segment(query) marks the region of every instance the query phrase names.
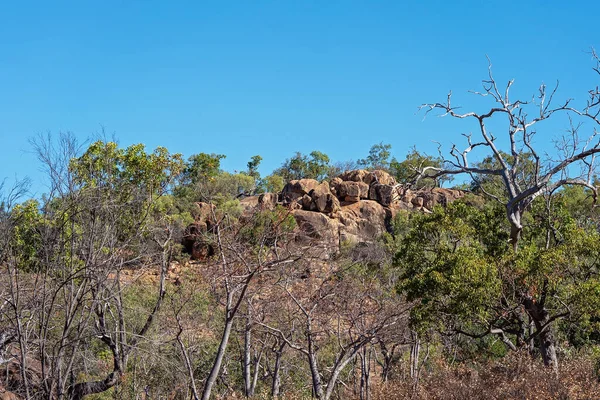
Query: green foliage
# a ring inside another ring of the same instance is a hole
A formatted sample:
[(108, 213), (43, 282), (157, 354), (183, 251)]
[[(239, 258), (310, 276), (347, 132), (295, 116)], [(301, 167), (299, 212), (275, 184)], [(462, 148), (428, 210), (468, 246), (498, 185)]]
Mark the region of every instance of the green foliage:
[(389, 170), (390, 168), (391, 144), (384, 144), (382, 142), (372, 146), (369, 151), (369, 155), (364, 159), (359, 159), (356, 163), (361, 167), (367, 169), (376, 169)]
[(130, 146), (125, 149), (120, 149), (115, 142), (109, 142), (97, 141), (91, 145), (81, 157), (71, 160), (69, 168), (74, 177), (75, 182), (83, 188), (98, 188), (115, 191), (125, 196), (130, 195), (134, 187), (136, 194), (143, 194), (149, 198), (167, 192), (183, 170), (184, 165), (180, 154), (169, 154), (166, 148), (158, 147), (151, 153), (146, 152), (143, 143)]
[(213, 178), (221, 172), (220, 163), (222, 159), (226, 158), (226, 156), (221, 154), (214, 154), (201, 153), (190, 156), (185, 166), (183, 183), (193, 185), (199, 182), (209, 180)]
[(262, 210), (255, 213), (241, 228), (239, 232), (239, 238), (244, 242), (254, 246), (272, 245), (276, 243), (277, 239), (287, 234), (291, 233), (296, 226), (296, 220), (287, 208), (278, 205), (274, 210)]
[[(409, 301), (418, 301), (411, 314), (414, 326), (420, 330), (426, 330), (429, 326), (447, 322), (441, 317), (451, 315), (453, 324), (463, 325), (475, 320), (485, 324), (491, 318), (490, 307), (500, 296), (501, 282), (495, 265), (484, 243), (492, 238), (487, 236), (490, 230), (497, 233), (500, 225), (498, 218), (490, 217), (485, 210), (480, 210), (462, 203), (456, 202), (444, 209), (437, 207), (431, 215), (416, 215), (409, 220), (410, 228), (402, 239), (394, 260), (401, 272), (398, 291), (406, 295)], [(497, 242), (492, 246), (500, 246)]]
[(256, 155), (251, 158), (251, 160), (247, 163), (247, 167), (248, 171), (247, 170), (248, 175), (252, 177), (257, 181), (260, 179), (260, 173), (258, 172), (258, 168), (262, 160), (262, 158), (260, 155)]
[[(420, 153), (414, 146), (404, 160), (400, 161), (394, 158), (391, 160), (389, 168), (392, 174), (398, 182), (404, 184), (413, 183), (417, 175), (417, 171), (419, 171), (426, 167), (430, 167), (441, 168), (443, 165), (443, 160), (440, 158), (427, 155)], [(426, 177), (435, 174), (435, 171), (428, 171), (423, 178), (418, 181), (415, 188), (420, 189), (426, 187), (431, 187), (440, 186), (445, 182), (451, 181), (451, 177), (440, 177), (435, 180)]]
[(42, 247), (41, 233), (40, 231), (45, 223), (45, 221), (40, 211), (40, 205), (38, 201), (31, 199), (15, 206), (10, 212), (10, 216), (13, 226), (13, 233), (11, 239), (11, 245), (17, 257), (17, 265), (19, 269), (31, 272), (38, 271), (40, 267), (40, 262), (39, 258)]
[(281, 176), (286, 181), (297, 179), (309, 178), (310, 179), (322, 180), (327, 177), (330, 169), (330, 159), (326, 154), (319, 151), (313, 151), (308, 156), (298, 152), (291, 158), (286, 160), (281, 167), (275, 170), (274, 174)]
[(270, 175), (261, 180), (260, 187), (260, 192), (274, 193), (278, 193), (282, 191), (285, 184), (285, 181), (283, 177), (274, 173)]

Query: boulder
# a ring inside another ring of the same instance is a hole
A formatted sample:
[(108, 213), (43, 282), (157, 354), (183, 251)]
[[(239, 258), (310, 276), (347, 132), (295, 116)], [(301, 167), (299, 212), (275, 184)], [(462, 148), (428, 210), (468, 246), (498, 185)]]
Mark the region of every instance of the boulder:
[(309, 194), (316, 207), (316, 210), (322, 213), (332, 213), (340, 209), (340, 205), (339, 201), (336, 196), (332, 194), (328, 182), (325, 181), (313, 189), (311, 191)]
[(304, 210), (312, 211), (316, 211), (316, 206), (312, 198), (308, 194), (304, 194), (299, 200), (299, 202)]
[(375, 240), (386, 231), (388, 221), (391, 216), (391, 212), (375, 201), (367, 200), (345, 205), (336, 215), (337, 220), (341, 223), (340, 230), (340, 241), (363, 242)]
[(338, 185), (337, 190), (337, 196), (342, 199), (348, 196), (353, 197), (357, 197), (367, 199), (369, 192), (369, 185), (363, 182), (347, 181), (343, 181)]
[(361, 198), (359, 197), (361, 196), (345, 196), (344, 199), (345, 202), (353, 203), (355, 202), (359, 202)]
[(308, 193), (319, 185), (318, 181), (314, 179), (302, 179), (298, 180), (293, 180), (284, 186), (282, 193), (295, 193), (301, 196)]
[(295, 218), (299, 229), (303, 234), (310, 238), (319, 240), (332, 245), (339, 245), (339, 222), (321, 213), (302, 210), (295, 210), (291, 212)]
[[(445, 207), (450, 203), (464, 196), (464, 192), (459, 190), (440, 188), (429, 188), (427, 189), (422, 189), (415, 192), (415, 196), (422, 199), (422, 206), (430, 210), (431, 210), (437, 205)], [(415, 199), (412, 199), (413, 204), (415, 204)]]
[(388, 172), (381, 170), (375, 170), (370, 173), (372, 177), (371, 182), (367, 182), (370, 183), (375, 182), (380, 184), (389, 185), (396, 185), (396, 181)]
[(330, 182), (330, 189), (333, 194), (339, 197), (340, 197), (339, 192), (339, 187), (344, 181), (339, 177), (334, 177)]
[(273, 209), (277, 205), (278, 199), (278, 195), (275, 193), (264, 193), (258, 196), (258, 203), (261, 208), (266, 209)]
[(247, 196), (240, 199), (239, 200), (240, 207), (241, 207), (244, 213), (246, 213), (250, 212), (255, 208), (256, 208), (260, 205), (259, 196)]
[(424, 203), (424, 199), (421, 197), (414, 197), (416, 198), (412, 198), (411, 203), (412, 203), (414, 207), (418, 209), (423, 208)]
[(192, 211), (195, 218), (195, 222), (187, 226), (183, 234), (181, 242), (186, 252), (191, 255), (191, 258), (195, 260), (204, 260), (214, 254), (214, 250), (210, 244), (204, 239), (206, 233), (213, 229), (214, 225), (214, 214), (215, 206), (212, 204), (200, 202), (195, 203), (196, 208)]
[(371, 183), (373, 179), (373, 175), (367, 170), (357, 169), (359, 170), (352, 170), (342, 173), (339, 177), (344, 181), (363, 182), (367, 184)]
[(210, 227), (213, 220), (215, 208), (216, 208), (214, 204), (207, 203), (201, 202), (196, 202), (193, 210), (192, 211), (192, 215), (194, 218), (194, 223), (201, 231), (206, 232)]
[(369, 193), (369, 199), (374, 200), (384, 206), (388, 206), (391, 205), (397, 195), (395, 192), (394, 186), (383, 184), (376, 183), (371, 185)]

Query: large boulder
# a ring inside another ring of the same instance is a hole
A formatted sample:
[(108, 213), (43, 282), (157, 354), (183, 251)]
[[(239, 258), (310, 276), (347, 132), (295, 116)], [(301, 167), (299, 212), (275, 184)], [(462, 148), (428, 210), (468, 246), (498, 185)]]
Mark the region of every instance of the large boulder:
[(370, 186), (369, 195), (369, 199), (377, 202), (384, 206), (389, 206), (395, 201), (397, 197), (397, 193), (394, 186), (390, 185), (375, 183)]
[(344, 199), (346, 197), (356, 197), (364, 199), (367, 199), (369, 194), (369, 185), (363, 182), (347, 181), (342, 181), (337, 187), (337, 194), (340, 199)]
[(246, 213), (250, 212), (254, 209), (258, 207), (260, 204), (260, 196), (247, 196), (240, 199), (239, 200), (240, 207), (241, 207), (243, 212)]
[(322, 213), (304, 210), (293, 210), (291, 214), (295, 217), (298, 228), (298, 233), (295, 240), (300, 243), (310, 244), (318, 253), (324, 248), (327, 250), (326, 254), (339, 249), (339, 221), (331, 218)]
[(396, 181), (388, 172), (381, 170), (375, 170), (371, 172), (371, 174), (372, 178), (370, 183), (375, 182), (380, 184), (389, 185), (396, 185)]
[(340, 229), (340, 242), (352, 242), (356, 243), (373, 241), (386, 231), (390, 216), (390, 210), (375, 201), (367, 200), (363, 200), (356, 203), (344, 205), (336, 215), (336, 217), (341, 224)]
[(369, 185), (373, 180), (373, 175), (369, 171), (361, 169), (356, 170), (352, 170), (342, 173), (339, 177), (344, 181), (363, 182)]
[(329, 184), (327, 181), (325, 181), (310, 191), (309, 195), (314, 203), (316, 210), (322, 213), (332, 213), (338, 211), (340, 208), (340, 203), (336, 196), (331, 192)]
[(293, 180), (284, 186), (282, 193), (296, 193), (300, 195), (308, 194), (312, 190), (318, 186), (319, 186), (319, 182), (314, 179), (302, 179), (298, 180)]
[(278, 202), (278, 195), (275, 193), (263, 193), (258, 196), (258, 202), (259, 206), (263, 209), (274, 209)]
[(426, 189), (422, 189), (411, 193), (411, 201), (415, 206), (415, 208), (423, 208), (431, 210), (437, 205), (445, 207), (450, 203), (458, 199), (463, 197), (465, 193), (462, 191), (453, 189), (437, 188), (428, 188)]
[(210, 243), (206, 240), (206, 233), (213, 229), (215, 224), (214, 217), (215, 206), (212, 204), (199, 202), (195, 204), (193, 212), (195, 219), (194, 223), (187, 226), (184, 232), (181, 243), (185, 251), (190, 255), (193, 260), (204, 260), (214, 254), (214, 249)]
[(319, 181), (312, 179), (301, 179), (299, 180), (293, 180), (287, 183), (284, 187), (281, 193), (282, 201), (284, 205), (290, 205), (298, 201), (302, 196), (307, 194), (313, 189), (319, 185)]

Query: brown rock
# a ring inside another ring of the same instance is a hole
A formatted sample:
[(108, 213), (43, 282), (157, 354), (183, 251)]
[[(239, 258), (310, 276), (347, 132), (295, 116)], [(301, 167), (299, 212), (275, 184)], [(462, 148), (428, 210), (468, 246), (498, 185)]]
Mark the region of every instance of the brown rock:
[(312, 190), (318, 186), (319, 186), (319, 181), (312, 179), (302, 179), (298, 180), (293, 180), (284, 186), (282, 193), (296, 193), (300, 195), (308, 194)]
[(191, 258), (195, 260), (203, 260), (214, 254), (214, 250), (211, 245), (206, 242), (205, 238), (205, 234), (214, 228), (214, 213), (215, 207), (213, 204), (198, 202), (193, 213), (195, 217), (195, 222), (187, 226), (183, 234), (181, 242), (186, 252), (191, 255)]
[(436, 205), (446, 206), (450, 203), (464, 196), (464, 192), (457, 190), (448, 189), (442, 188), (431, 188), (427, 189), (423, 189), (416, 192), (416, 196), (423, 198), (423, 206), (431, 211)]
[[(360, 197), (360, 191), (359, 182), (349, 181), (345, 181), (345, 182), (340, 183), (338, 187), (338, 196), (341, 198), (348, 196), (353, 196)], [(365, 184), (361, 182), (360, 182), (360, 183)]]
[(343, 182), (343, 180), (339, 177), (334, 177), (330, 182), (330, 189), (333, 194), (338, 196), (339, 197), (340, 197), (339, 192), (339, 187)]
[(342, 173), (339, 177), (344, 181), (362, 182), (370, 184), (373, 178), (373, 176), (366, 170), (359, 169), (357, 170), (353, 170)]
[(258, 207), (260, 203), (259, 202), (259, 196), (247, 196), (239, 200), (239, 203), (244, 213), (251, 212), (253, 209)]
[(370, 173), (372, 175), (372, 179), (371, 180), (377, 183), (387, 185), (394, 185), (397, 183), (395, 179), (390, 174), (385, 171), (381, 170), (375, 170)]
[(338, 243), (338, 228), (339, 222), (326, 216), (322, 213), (303, 210), (294, 210), (293, 213), (299, 228), (303, 233), (312, 238), (324, 240), (330, 243)]
[(208, 222), (213, 220), (214, 213), (216, 206), (213, 204), (201, 202), (195, 202), (195, 208), (192, 212), (192, 216), (194, 217), (195, 223), (201, 226), (205, 226), (204, 231), (206, 231)]
[(421, 197), (415, 197), (411, 199), (411, 202), (415, 208), (422, 208), (424, 203), (424, 199)]
[(370, 241), (374, 240), (386, 231), (386, 225), (391, 213), (379, 203), (369, 200), (363, 200), (363, 201), (352, 203), (344, 206), (337, 214), (337, 218), (342, 225), (340, 228), (340, 240), (361, 241)]
[(349, 203), (359, 202), (360, 200), (360, 196), (345, 196), (344, 199), (345, 202), (351, 202)]
[(376, 183), (376, 184), (371, 185), (369, 193), (369, 199), (374, 200), (378, 202), (384, 206), (389, 206), (394, 201), (396, 193), (395, 194), (394, 186)]
[(340, 209), (340, 205), (339, 201), (336, 196), (332, 195), (328, 182), (325, 181), (319, 185), (312, 190), (309, 194), (315, 204), (318, 211), (324, 213), (331, 213), (336, 211)]
[(275, 193), (264, 193), (258, 196), (258, 203), (262, 209), (274, 209), (278, 201), (278, 195)]
[(312, 199), (309, 195), (305, 194), (299, 199), (299, 203), (302, 205), (302, 209), (306, 210), (313, 211), (316, 209), (316, 205), (314, 203)]
[(342, 199), (347, 196), (364, 198), (364, 199), (368, 198), (369, 190), (369, 185), (363, 182), (348, 181), (344, 181), (338, 185), (337, 190), (337, 196)]

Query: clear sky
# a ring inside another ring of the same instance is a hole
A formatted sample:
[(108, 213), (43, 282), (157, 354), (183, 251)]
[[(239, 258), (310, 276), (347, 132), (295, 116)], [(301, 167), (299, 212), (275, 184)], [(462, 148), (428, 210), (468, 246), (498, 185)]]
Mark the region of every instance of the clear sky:
[(251, 156), (259, 153), (264, 159), (261, 171), (265, 175), (297, 151), (321, 150), (337, 161), (365, 157), (371, 145), (381, 142), (392, 144), (393, 155), (403, 158), (411, 146), (435, 153), (435, 141), (460, 141), (460, 133), (471, 128), (456, 122), (415, 114), (420, 103), (444, 100), (450, 88), (458, 95), (458, 100), (476, 108), (484, 104), (463, 94), (479, 86), (487, 71), (486, 53), (492, 60), (497, 78), (502, 82), (515, 77), (515, 91), (531, 96), (541, 82), (562, 82), (559, 95), (584, 101), (587, 88), (595, 87), (600, 80), (591, 70), (590, 47), (600, 48), (597, 17), (600, 13), (600, 2), (540, 0), (507, 1), (303, 1), (61, 1), (3, 1), (0, 8), (0, 178), (32, 177), (35, 189), (40, 187), (39, 166), (27, 140), (41, 133), (71, 131), (83, 140), (104, 129), (115, 136), (123, 146), (141, 142), (151, 149), (159, 145), (186, 156), (201, 152), (226, 154), (225, 170), (243, 169)]

